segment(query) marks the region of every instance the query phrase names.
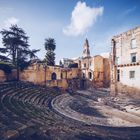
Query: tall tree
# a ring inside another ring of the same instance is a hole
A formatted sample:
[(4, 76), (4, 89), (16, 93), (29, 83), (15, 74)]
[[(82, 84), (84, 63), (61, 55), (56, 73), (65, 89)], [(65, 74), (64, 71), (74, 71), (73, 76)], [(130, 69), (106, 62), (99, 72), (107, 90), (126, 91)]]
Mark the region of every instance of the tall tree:
[(55, 55), (54, 51), (56, 48), (56, 44), (54, 39), (52, 38), (47, 38), (49, 39), (45, 39), (45, 48), (47, 52), (45, 56), (45, 60), (47, 64), (47, 65), (52, 66), (56, 65), (55, 64)]
[(0, 51), (0, 61), (6, 61), (6, 63), (9, 59), (5, 54), (4, 56), (5, 52), (6, 54), (7, 52), (6, 48), (2, 48), (1, 46)]
[(8, 55), (8, 56), (10, 59), (12, 63), (17, 69), (17, 80), (19, 80), (19, 71), (22, 70), (30, 64), (30, 60), (34, 57), (35, 59), (36, 55), (34, 54), (40, 50), (30, 50), (28, 42), (29, 37), (26, 34), (22, 28), (20, 28), (16, 25), (12, 25), (9, 30), (7, 30), (3, 29), (1, 32), (2, 36), (3, 44), (5, 48), (4, 48)]

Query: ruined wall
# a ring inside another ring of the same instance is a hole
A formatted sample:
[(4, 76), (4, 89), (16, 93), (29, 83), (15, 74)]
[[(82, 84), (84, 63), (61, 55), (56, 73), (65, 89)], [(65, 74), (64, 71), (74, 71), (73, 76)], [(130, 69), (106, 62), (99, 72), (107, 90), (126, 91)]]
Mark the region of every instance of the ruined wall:
[(133, 96), (133, 94), (140, 94), (140, 88), (136, 88), (132, 86), (125, 85), (119, 82), (118, 82), (116, 86), (117, 87), (117, 91), (118, 93), (122, 93), (129, 94), (131, 96)]
[(69, 79), (76, 78), (81, 76), (81, 70), (77, 68), (72, 68), (68, 70), (67, 73), (67, 79)]
[[(45, 84), (51, 87), (54, 86), (62, 87), (63, 88), (67, 88), (68, 86), (67, 79), (70, 79), (78, 77), (80, 74), (80, 70), (77, 68), (66, 68), (66, 69), (64, 68), (52, 66), (43, 67), (43, 65), (39, 64), (37, 64), (32, 66), (20, 73), (20, 80), (23, 81), (27, 81), (32, 82), (36, 84), (40, 84), (45, 85)], [(52, 79), (52, 74), (54, 74), (55, 72), (56, 78), (57, 79)]]
[(0, 82), (12, 81), (16, 80), (16, 70), (14, 68), (11, 72), (11, 73), (8, 74), (6, 73), (2, 70), (0, 70)]
[(4, 71), (2, 70), (0, 70), (0, 82), (2, 82), (6, 81), (6, 75)]
[(60, 68), (56, 67), (50, 67), (52, 66), (48, 67), (42, 67), (44, 66), (40, 64), (36, 64), (38, 65), (35, 65), (28, 67), (29, 68), (20, 73), (20, 80), (23, 81), (27, 81), (32, 82), (37, 84), (41, 84), (45, 83), (45, 81), (51, 80), (52, 73), (56, 73), (56, 79), (61, 79), (61, 73)]
[(98, 87), (102, 87), (103, 86), (104, 76), (104, 66), (103, 57), (102, 57), (98, 55), (96, 56), (94, 56), (94, 77), (93, 75), (94, 79), (94, 84)]
[(109, 87), (110, 85), (110, 60), (108, 58), (104, 58), (98, 55), (96, 56), (94, 56), (94, 84), (95, 84), (100, 87)]
[(59, 80), (51, 80), (46, 82), (46, 85), (50, 87), (58, 87), (66, 89), (68, 88), (68, 84), (67, 79), (63, 79)]
[(31, 66), (24, 70), (25, 71), (20, 72), (20, 80), (23, 81), (27, 81), (32, 82), (36, 84), (43, 84), (44, 83), (45, 85), (45, 77), (44, 79), (45, 74), (44, 70), (43, 70), (41, 65), (34, 65), (32, 66)]
[(104, 87), (109, 87), (110, 85), (110, 60), (108, 58), (104, 58), (103, 60), (104, 68), (104, 82), (103, 80)]
[[(104, 76), (104, 71), (103, 58), (100, 56), (95, 56), (95, 59), (94, 57), (88, 60), (92, 61), (94, 62), (87, 62), (90, 63), (90, 64), (91, 69), (86, 69), (74, 68), (64, 68), (56, 66), (43, 66), (43, 64), (34, 64), (23, 71), (20, 72), (20, 77), (19, 77), (21, 81), (25, 81), (32, 82), (36, 84), (47, 85), (52, 87), (53, 86), (57, 86), (65, 88), (67, 88), (71, 82), (68, 83), (68, 81), (74, 81), (71, 83), (75, 83), (75, 86), (71, 86), (74, 87), (79, 87), (81, 82), (80, 83), (80, 79), (84, 78), (82, 76), (83, 72), (87, 72), (86, 73), (87, 87), (92, 86), (90, 85), (94, 84), (98, 87), (102, 87), (103, 86)], [(4, 74), (6, 73), (0, 72), (0, 81), (9, 81), (16, 80), (16, 74), (17, 76), (16, 70), (13, 70), (11, 74), (7, 75)], [(56, 75), (55, 79), (52, 79), (52, 75), (54, 74)], [(93, 74), (92, 75), (91, 78), (89, 78), (89, 73)], [(93, 69), (95, 69), (95, 71), (90, 70)], [(86, 60), (83, 61), (87, 61), (87, 58)], [(79, 82), (76, 82), (77, 81)]]
[[(77, 68), (63, 68), (55, 66), (47, 66), (45, 67), (41, 64), (35, 64), (20, 72), (20, 81), (25, 81), (31, 82), (36, 84), (45, 85), (45, 84), (51, 87), (57, 86), (65, 89), (68, 88), (68, 79), (70, 79), (70, 80), (74, 78), (81, 77), (81, 70)], [(11, 70), (13, 71), (9, 74), (6, 74), (4, 71), (0, 70), (0, 82), (11, 81), (16, 80), (17, 74), (16, 70)], [(52, 76), (54, 72), (56, 76), (55, 79), (52, 80)]]
[(95, 73), (97, 71), (103, 72), (104, 70), (103, 57), (102, 57), (98, 55), (96, 56), (94, 56), (94, 69)]

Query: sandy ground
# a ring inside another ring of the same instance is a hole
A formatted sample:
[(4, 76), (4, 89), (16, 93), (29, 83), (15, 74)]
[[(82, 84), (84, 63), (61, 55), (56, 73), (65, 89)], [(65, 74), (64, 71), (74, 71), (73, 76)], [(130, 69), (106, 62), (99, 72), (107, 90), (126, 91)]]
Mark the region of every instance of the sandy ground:
[[(99, 91), (95, 91), (96, 93), (89, 91), (77, 91), (78, 95), (76, 93), (73, 95), (72, 96), (68, 94), (58, 96), (58, 97), (53, 100), (52, 105), (55, 110), (64, 115), (68, 117), (76, 120), (81, 121), (87, 124), (93, 124), (105, 126), (125, 127), (127, 127), (140, 126), (140, 108), (138, 103), (134, 105), (132, 105), (132, 98), (128, 97), (129, 96), (125, 97), (125, 101), (121, 96), (115, 97), (111, 97), (110, 95), (106, 94), (107, 95), (102, 95), (102, 90), (99, 95)], [(78, 110), (74, 108), (70, 106), (72, 105), (75, 105), (75, 107), (77, 103), (79, 107)], [(84, 110), (84, 107), (87, 106), (86, 109), (86, 113), (82, 112), (82, 113), (78, 111), (80, 110)], [(96, 110), (96, 112), (92, 116), (88, 114), (93, 111), (91, 110)], [(78, 102), (82, 104), (84, 102), (86, 102), (87, 103), (80, 106), (78, 103)], [(98, 115), (98, 111), (103, 117), (99, 117)], [(79, 95), (79, 99), (78, 97)]]

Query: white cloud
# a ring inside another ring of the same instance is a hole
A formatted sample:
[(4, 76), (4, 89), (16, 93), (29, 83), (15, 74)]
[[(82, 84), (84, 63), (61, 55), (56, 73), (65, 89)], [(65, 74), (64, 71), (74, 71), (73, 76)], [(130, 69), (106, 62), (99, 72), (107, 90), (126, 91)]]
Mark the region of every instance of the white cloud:
[(76, 36), (81, 35), (88, 31), (89, 28), (96, 22), (97, 18), (103, 14), (103, 12), (104, 8), (102, 7), (96, 8), (87, 6), (85, 2), (81, 2), (79, 1), (72, 12), (71, 21), (71, 23), (67, 26), (64, 28), (63, 29), (63, 33), (66, 35), (72, 36)]
[(6, 20), (4, 22), (6, 28), (10, 27), (12, 25), (18, 24), (19, 23), (19, 19), (18, 19), (14, 17), (11, 17)]

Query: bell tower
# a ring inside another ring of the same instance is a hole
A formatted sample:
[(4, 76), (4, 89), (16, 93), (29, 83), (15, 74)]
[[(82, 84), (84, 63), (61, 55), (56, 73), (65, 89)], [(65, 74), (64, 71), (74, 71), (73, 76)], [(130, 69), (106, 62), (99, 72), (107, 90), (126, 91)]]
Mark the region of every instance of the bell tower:
[(89, 44), (87, 39), (87, 37), (85, 41), (83, 48), (84, 47), (83, 53), (82, 56), (83, 58), (90, 57), (90, 55)]

